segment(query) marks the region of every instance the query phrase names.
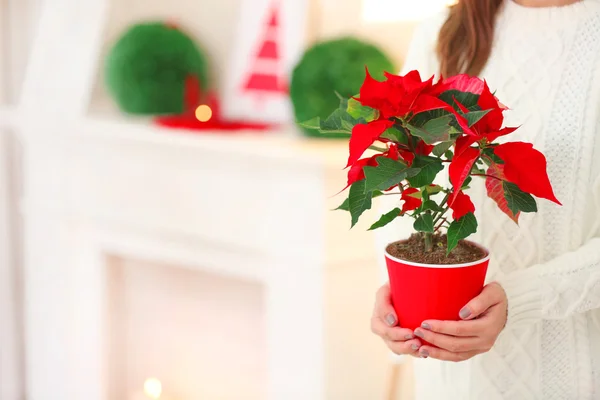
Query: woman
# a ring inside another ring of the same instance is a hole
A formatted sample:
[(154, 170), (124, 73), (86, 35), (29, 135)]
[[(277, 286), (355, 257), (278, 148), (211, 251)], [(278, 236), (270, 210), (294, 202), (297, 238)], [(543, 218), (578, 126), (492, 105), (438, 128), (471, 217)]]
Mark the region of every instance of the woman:
[[(482, 181), (473, 189), (480, 209), (478, 240), (492, 251), (487, 285), (481, 294), (461, 309), (459, 322), (427, 321), (413, 332), (398, 326), (387, 284), (379, 290), (372, 322), (372, 330), (381, 337), (394, 353), (415, 356), (416, 399), (456, 400), (600, 399), (600, 0), (461, 0), (450, 11), (425, 23), (416, 30), (404, 71), (418, 69), (423, 77), (440, 73), (444, 76), (465, 72), (485, 78), (503, 102), (513, 110), (507, 114), (507, 126), (523, 126), (510, 138), (531, 142), (547, 155), (550, 178), (562, 207), (540, 200), (538, 213), (523, 215), (519, 228), (498, 210), (494, 202), (485, 199)], [(391, 240), (408, 236), (409, 232), (397, 228)], [(421, 338), (439, 347), (422, 345)]]

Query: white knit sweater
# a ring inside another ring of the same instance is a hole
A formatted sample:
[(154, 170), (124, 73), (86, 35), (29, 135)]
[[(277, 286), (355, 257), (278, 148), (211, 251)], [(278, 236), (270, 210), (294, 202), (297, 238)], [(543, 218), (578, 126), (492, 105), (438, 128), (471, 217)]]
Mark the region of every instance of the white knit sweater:
[[(530, 141), (547, 156), (549, 176), (562, 207), (544, 200), (538, 200), (538, 214), (523, 214), (519, 227), (497, 209), (497, 205), (486, 197), (482, 181), (472, 189), (480, 230), (474, 238), (491, 250), (492, 258), (487, 281), (498, 280), (506, 290), (509, 302), (509, 320), (492, 351), (463, 363), (446, 363), (431, 359), (415, 360), (417, 400), (433, 399), (438, 400), (556, 399), (567, 400), (600, 399), (600, 0), (588, 0), (558, 8), (526, 8), (507, 0), (498, 19), (492, 56), (482, 74), (501, 101), (512, 109), (507, 115), (506, 125), (523, 126), (508, 139)], [(439, 65), (434, 50), (438, 32), (445, 19), (445, 13), (427, 21), (416, 30), (403, 71), (418, 69), (425, 77), (437, 73)], [(396, 240), (409, 235), (411, 226), (402, 222), (382, 232), (387, 238)]]

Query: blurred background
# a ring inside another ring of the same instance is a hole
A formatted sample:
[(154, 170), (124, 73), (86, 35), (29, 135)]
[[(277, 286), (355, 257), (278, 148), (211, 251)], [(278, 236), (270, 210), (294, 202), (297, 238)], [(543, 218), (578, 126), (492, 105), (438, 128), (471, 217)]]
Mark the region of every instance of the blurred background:
[(370, 219), (349, 232), (350, 216), (334, 210), (344, 199), (345, 171), (347, 140), (308, 133), (294, 123), (333, 112), (339, 102), (335, 92), (348, 96), (358, 93), (366, 64), (374, 75), (400, 71), (415, 24), (447, 6), (445, 0), (0, 0), (0, 400), (92, 400), (411, 399), (411, 363), (394, 360), (370, 330), (369, 320), (375, 292), (383, 280), (381, 252), (373, 234), (365, 231)]

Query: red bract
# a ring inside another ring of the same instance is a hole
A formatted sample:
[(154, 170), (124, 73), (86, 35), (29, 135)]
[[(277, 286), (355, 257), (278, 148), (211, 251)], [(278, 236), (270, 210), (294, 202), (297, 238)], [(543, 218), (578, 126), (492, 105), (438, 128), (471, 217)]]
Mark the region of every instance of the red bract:
[(546, 169), (547, 163), (545, 156), (541, 153), (533, 148), (533, 144), (521, 142), (512, 142), (499, 145), (494, 150), (495, 154), (504, 161), (504, 173), (507, 180), (515, 184), (524, 192), (529, 193), (538, 197), (547, 199), (560, 205), (561, 204), (555, 196), (548, 177)]
[(479, 133), (480, 136), (484, 136), (489, 133), (497, 132), (501, 129), (504, 119), (503, 114), (504, 108), (502, 108), (499, 102), (491, 92), (486, 82), (484, 80), (484, 86), (477, 103), (482, 110), (491, 110), (480, 120), (473, 126), (474, 130)]
[(462, 191), (458, 191), (454, 196), (454, 200), (450, 207), (453, 211), (452, 217), (455, 221), (461, 218), (466, 214), (475, 212), (475, 207), (471, 200), (469, 196)]
[(374, 157), (370, 158), (360, 159), (352, 165), (348, 172), (347, 179), (347, 186), (342, 190), (346, 189), (354, 183), (365, 178), (365, 175), (363, 169), (366, 165), (375, 166)]
[(488, 169), (486, 174), (488, 175), (485, 184), (488, 197), (495, 201), (501, 211), (511, 218), (514, 222), (518, 224), (518, 220), (521, 212), (515, 214), (509, 209), (507, 200), (505, 196), (505, 192), (503, 183), (506, 179), (504, 172), (504, 165), (493, 163)]
[(479, 149), (471, 147), (467, 147), (460, 155), (454, 157), (450, 164), (449, 171), (450, 180), (454, 188), (454, 192), (450, 199), (449, 204), (451, 205), (456, 200), (456, 196), (460, 191), (464, 182), (469, 175), (476, 160), (481, 154)]
[(401, 198), (404, 202), (402, 209), (402, 213), (405, 213), (409, 211), (412, 211), (418, 208), (422, 205), (422, 200), (419, 198), (410, 196), (419, 192), (419, 190), (415, 188), (407, 188), (402, 193)]
[(455, 145), (455, 150), (454, 154), (456, 158), (457, 157), (461, 155), (464, 151), (465, 150), (478, 141), (479, 138), (476, 136), (463, 135), (456, 140)]
[(433, 150), (435, 146), (426, 144), (423, 140), (419, 141), (416, 147), (415, 152), (417, 155), (423, 155), (425, 156), (430, 155)]
[(408, 150), (401, 149), (399, 150), (400, 154), (400, 156), (410, 167), (416, 156), (414, 155), (416, 154)]
[(462, 92), (467, 92), (476, 94), (480, 94), (483, 90), (484, 85), (482, 80), (477, 77), (473, 77), (466, 74), (461, 74), (445, 79), (440, 80), (435, 86), (435, 93), (440, 94), (449, 90), (456, 90)]
[(379, 110), (383, 118), (400, 117), (404, 117), (410, 113), (415, 114), (436, 109), (444, 108), (448, 106), (447, 104), (436, 97), (428, 93), (432, 88), (432, 82), (433, 78), (427, 81), (423, 82), (418, 71), (413, 71), (403, 76), (397, 76), (386, 73), (386, 81), (380, 82), (374, 79), (366, 70), (366, 78), (360, 90), (360, 98), (358, 98), (362, 105)]
[(505, 128), (504, 128), (494, 132), (494, 131), (484, 134), (484, 136), (487, 140), (489, 144), (493, 142), (499, 137), (507, 135), (513, 132), (519, 128), (517, 127), (507, 127)]
[(381, 135), (387, 129), (393, 126), (394, 122), (389, 120), (378, 120), (365, 124), (359, 124), (354, 126), (349, 144), (349, 159), (346, 167), (353, 165), (362, 155)]
[[(478, 106), (484, 111), (489, 111), (479, 121), (472, 126), (468, 127), (466, 119), (460, 115), (455, 114), (458, 122), (466, 134), (466, 138), (458, 138), (465, 140), (461, 143), (457, 142), (457, 149), (466, 147), (476, 142), (481, 142), (485, 140), (485, 144), (494, 142), (497, 138), (511, 133), (518, 129), (517, 127), (511, 127), (501, 128), (504, 120), (503, 112), (506, 111), (504, 107), (491, 93), (484, 81), (484, 89), (478, 101)], [(455, 102), (464, 115), (470, 111), (461, 104), (455, 98)]]

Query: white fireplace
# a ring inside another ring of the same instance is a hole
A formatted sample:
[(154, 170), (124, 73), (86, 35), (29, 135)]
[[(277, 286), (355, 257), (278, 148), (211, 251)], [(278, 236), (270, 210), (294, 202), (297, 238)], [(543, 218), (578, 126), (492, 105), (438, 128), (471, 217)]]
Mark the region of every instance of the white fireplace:
[(112, 256), (108, 261), (111, 286), (109, 306), (109, 343), (108, 363), (110, 371), (109, 382), (111, 386), (110, 399), (147, 399), (142, 392), (143, 383), (152, 379), (160, 381), (164, 398), (179, 399), (262, 399), (266, 398), (267, 378), (265, 356), (267, 349), (266, 341), (264, 295), (263, 285), (256, 282), (235, 279), (205, 272), (198, 268), (130, 260)]
[(382, 398), (387, 376), (388, 353), (368, 329), (374, 293), (380, 284), (372, 235), (360, 226), (349, 232), (349, 218), (344, 212), (330, 212), (344, 197), (331, 198), (343, 185), (346, 173), (341, 170), (348, 152), (344, 143), (302, 139), (287, 129), (257, 135), (173, 132), (135, 121), (100, 119), (88, 107), (95, 86), (108, 2), (104, 0), (59, 0), (62, 6), (41, 2), (40, 31), (30, 56), (20, 102), (14, 110), (0, 111), (0, 119), (14, 129), (23, 150), (21, 214), (24, 222), (24, 313), (25, 383), (27, 400), (132, 400), (148, 377), (162, 380), (164, 400), (230, 399), (325, 400)]
[(128, 400), (148, 376), (163, 379), (165, 397), (169, 389), (174, 399), (220, 398), (227, 399), (349, 399), (376, 398), (383, 391), (387, 367), (385, 350), (369, 330), (370, 307), (378, 279), (371, 236), (359, 228), (349, 233), (346, 213), (328, 212), (342, 200), (331, 198), (345, 178), (341, 168), (346, 151), (342, 144), (305, 140), (280, 133), (231, 137), (166, 131), (146, 125), (85, 119), (36, 129), (20, 116), (24, 151), (25, 284), (26, 366), (28, 398), (35, 400)]

